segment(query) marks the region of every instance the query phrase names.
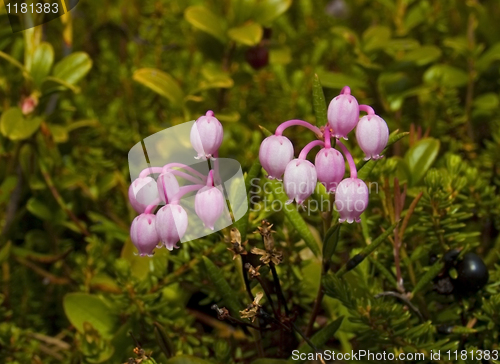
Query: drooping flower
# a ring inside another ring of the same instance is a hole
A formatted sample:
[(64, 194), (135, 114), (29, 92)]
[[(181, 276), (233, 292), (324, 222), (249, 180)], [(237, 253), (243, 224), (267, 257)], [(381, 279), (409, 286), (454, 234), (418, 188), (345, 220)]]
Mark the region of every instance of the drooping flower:
[(182, 238), (185, 234), (188, 226), (188, 217), (186, 211), (179, 204), (167, 204), (158, 210), (156, 217), (157, 217), (156, 231), (161, 244), (165, 246), (170, 251), (177, 247), (176, 245)]
[(158, 190), (156, 182), (153, 178), (149, 177), (139, 177), (133, 181), (129, 188), (128, 194), (129, 200), (132, 206), (136, 212), (141, 213), (145, 211), (146, 207), (155, 201), (158, 197)]
[(353, 221), (360, 222), (360, 216), (366, 209), (368, 205), (369, 193), (368, 188), (362, 180), (358, 178), (346, 178), (340, 182), (336, 190), (335, 199), (335, 206), (340, 215), (339, 223), (346, 221), (351, 224)]
[(346, 88), (342, 91), (344, 92), (332, 99), (329, 105), (327, 116), (329, 125), (333, 130), (332, 137), (348, 139), (347, 136), (357, 125), (359, 118), (359, 106), (356, 98), (349, 94), (350, 91), (344, 91)]
[(345, 162), (341, 153), (333, 148), (322, 148), (317, 154), (315, 158), (315, 164), (318, 181), (323, 184), (328, 192), (335, 192), (338, 185), (343, 178), (345, 173)]
[(293, 159), (294, 153), (294, 149), (290, 140), (283, 136), (272, 135), (264, 139), (261, 144), (259, 152), (259, 159), (261, 164), (268, 174), (268, 179), (276, 179), (280, 180), (289, 162)]
[(316, 186), (317, 180), (317, 174), (316, 169), (312, 163), (304, 159), (295, 159), (290, 161), (286, 167), (284, 174), (284, 185), (285, 191), (289, 199), (286, 203), (291, 203), (294, 199), (298, 204), (302, 204), (313, 192)]
[(191, 144), (198, 154), (197, 159), (204, 158), (212, 158), (217, 152), (222, 142), (223, 136), (223, 128), (220, 122), (214, 115), (213, 111), (209, 110), (204, 117), (202, 116), (196, 120), (191, 129), (190, 138)]
[(156, 229), (156, 216), (153, 214), (141, 214), (134, 219), (131, 225), (130, 234), (132, 242), (138, 250), (140, 256), (153, 256), (153, 251), (159, 241)]
[(162, 202), (168, 204), (170, 199), (179, 191), (179, 184), (174, 174), (167, 172), (160, 174), (157, 180), (158, 195)]
[(389, 134), (389, 130), (385, 121), (377, 115), (365, 115), (360, 119), (356, 128), (356, 138), (359, 145), (365, 154), (366, 156), (365, 161), (371, 158), (376, 159), (382, 158), (381, 153), (387, 145)]
[(225, 201), (224, 197), (222, 193), (217, 187), (209, 186), (205, 186), (198, 191), (195, 197), (195, 211), (198, 216), (202, 221), (207, 228), (214, 230), (214, 226), (217, 221), (224, 211)]

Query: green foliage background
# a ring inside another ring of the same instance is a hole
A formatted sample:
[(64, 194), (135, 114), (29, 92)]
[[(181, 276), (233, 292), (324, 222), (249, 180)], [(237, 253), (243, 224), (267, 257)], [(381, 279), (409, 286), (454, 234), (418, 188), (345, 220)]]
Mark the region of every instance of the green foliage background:
[[(317, 89), (313, 103), (313, 84), (317, 73), (327, 102), (347, 84), (361, 103), (370, 105), (387, 121), (395, 142), (381, 161), (366, 163), (360, 173), (366, 181), (378, 183), (378, 193), (373, 193), (361, 224), (343, 225), (338, 239), (327, 233), (331, 223), (324, 214), (276, 213), (258, 204), (283, 197), (277, 192), (269, 194), (253, 186), (259, 209), (237, 224), (252, 246), (261, 247), (260, 235), (253, 233), (263, 218), (274, 223), (276, 244), (285, 256), (277, 270), (297, 327), (306, 328), (321, 281), (326, 295), (313, 330), (312, 342), (321, 349), (428, 353), (432, 350), (498, 350), (500, 300), (498, 258), (500, 251), (500, 177), (500, 5), (499, 1), (349, 0), (347, 12), (336, 11), (328, 1), (290, 0), (231, 0), (81, 1), (70, 14), (39, 27), (12, 34), (4, 6), (0, 4), (0, 318), (0, 357), (7, 363), (121, 363), (134, 356), (131, 331), (158, 363), (203, 363), (190, 357), (165, 358), (189, 354), (213, 362), (251, 362), (258, 358), (252, 335), (238, 327), (216, 319), (210, 305), (247, 307), (239, 258), (233, 261), (222, 231), (186, 244), (171, 254), (162, 249), (151, 259), (137, 258), (127, 234), (134, 213), (127, 200), (129, 179), (127, 151), (146, 136), (214, 110), (225, 129), (220, 156), (237, 159), (251, 178), (265, 176), (256, 162), (263, 133), (258, 125), (272, 131), (283, 121), (298, 118), (314, 123), (321, 115)], [(473, 251), (483, 257), (490, 270), (489, 284), (480, 292), (464, 299), (436, 294), (432, 281), (442, 268), (440, 259), (432, 265), (429, 255), (440, 257), (451, 248)], [(267, 358), (287, 358), (295, 348), (309, 353), (312, 349), (296, 335), (280, 350), (279, 336), (263, 333), (262, 343)], [(380, 292), (397, 290), (393, 244), (396, 234), (400, 237), (403, 290), (422, 317), (395, 297), (374, 298)], [(246, 52), (257, 44), (269, 50), (269, 65), (256, 71), (246, 62)], [(369, 249), (377, 241), (376, 250), (353, 271), (340, 270), (349, 259)], [(305, 145), (308, 136), (296, 129), (287, 133), (296, 145)], [(399, 214), (393, 203), (405, 186), (406, 196)], [(348, 144), (361, 166), (362, 153), (351, 139)], [(393, 232), (389, 227), (399, 220), (407, 221)], [(21, 111), (31, 101), (36, 105), (30, 113)], [(376, 240), (386, 229), (391, 234)]]

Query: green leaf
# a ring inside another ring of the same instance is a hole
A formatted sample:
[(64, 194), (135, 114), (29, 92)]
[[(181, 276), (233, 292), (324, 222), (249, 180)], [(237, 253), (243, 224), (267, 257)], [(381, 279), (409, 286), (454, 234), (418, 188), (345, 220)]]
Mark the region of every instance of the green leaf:
[(0, 206), (4, 203), (9, 199), (17, 184), (18, 179), (17, 177), (13, 175), (8, 175), (4, 180), (0, 186)]
[(316, 119), (316, 126), (322, 126), (327, 125), (327, 110), (325, 98), (323, 90), (319, 78), (316, 73), (313, 80), (312, 90), (313, 94), (313, 107)]
[(342, 73), (335, 72), (331, 72), (320, 70), (318, 70), (317, 73), (321, 82), (323, 87), (330, 88), (341, 89), (348, 84), (350, 88), (355, 89), (361, 89), (366, 88), (366, 83), (359, 79), (351, 76), (346, 75)]
[(292, 3), (292, 0), (264, 0), (259, 2), (256, 6), (254, 10), (253, 19), (261, 24), (265, 25), (269, 25), (272, 21), (282, 14), (288, 10)]
[(154, 334), (160, 348), (167, 358), (171, 358), (174, 354), (175, 352), (175, 348), (167, 333), (165, 329), (162, 325), (157, 322), (154, 322)]
[(26, 69), (23, 64), (22, 64), (14, 58), (9, 55), (6, 53), (0, 51), (0, 58), (2, 58), (21, 70), (25, 78), (29, 79), (32, 77), (31, 76)]
[(92, 61), (88, 54), (84, 52), (75, 52), (64, 58), (54, 66), (53, 75), (56, 79), (60, 79), (69, 84), (74, 85), (78, 83), (90, 70), (92, 67)]
[(177, 356), (166, 361), (166, 364), (212, 364), (211, 362), (192, 356), (184, 355), (180, 355), (182, 356)]
[[(193, 94), (203, 90), (214, 88), (231, 88), (234, 84), (233, 80), (228, 73), (225, 72), (215, 66), (211, 65), (203, 68), (201, 72), (203, 76), (204, 80), (200, 82), (199, 87), (195, 90), (191, 92)], [(218, 119), (221, 120), (219, 116), (221, 115), (218, 113)]]
[(21, 111), (21, 109), (17, 107), (13, 107), (8, 109), (2, 115), (0, 121), (0, 131), (3, 135), (12, 140), (21, 140), (29, 138), (39, 127), (41, 123), (42, 119), (38, 117), (25, 118)]
[(323, 262), (327, 263), (330, 262), (332, 256), (335, 252), (339, 240), (340, 232), (340, 228), (341, 224), (336, 224), (327, 231), (323, 240)]
[(36, 85), (40, 87), (44, 78), (48, 76), (52, 67), (54, 60), (54, 52), (51, 44), (46, 42), (42, 42), (35, 50), (32, 62), (30, 73)]
[(168, 98), (173, 104), (180, 105), (183, 103), (184, 93), (175, 80), (168, 74), (159, 70), (150, 68), (143, 68), (134, 72), (133, 79), (138, 82), (151, 89), (162, 96)]
[(438, 154), (440, 146), (439, 140), (432, 138), (426, 138), (419, 141), (409, 149), (405, 155), (404, 159), (408, 166), (411, 176), (411, 186), (416, 185), (421, 180), (432, 165)]
[[(262, 168), (259, 160), (257, 158), (252, 165), (250, 169), (245, 178), (245, 186), (247, 194), (247, 198), (248, 200), (248, 195), (251, 186), (252, 180), (258, 177), (260, 173)], [(234, 225), (239, 231), (241, 235), (242, 243), (246, 240), (250, 208), (248, 208), (244, 216), (234, 223)]]
[(427, 286), (441, 271), (444, 267), (444, 263), (441, 261), (437, 261), (439, 262), (434, 263), (431, 267), (416, 284), (412, 292), (412, 296), (413, 296)]
[(284, 191), (284, 188), (282, 183), (273, 179), (271, 182), (273, 194), (277, 199), (281, 201), (285, 215), (299, 234), (306, 244), (309, 247), (316, 257), (320, 256), (321, 252), (317, 242), (307, 225), (294, 204), (286, 204), (288, 198)]
[(251, 23), (238, 27), (232, 28), (228, 30), (228, 36), (233, 40), (237, 42), (248, 46), (252, 46), (256, 45), (261, 41), (263, 34), (263, 29), (261, 25), (256, 23)]
[(432, 84), (436, 86), (442, 86), (452, 88), (459, 87), (463, 86), (467, 84), (468, 78), (467, 73), (461, 69), (449, 65), (443, 64), (438, 64), (430, 67), (424, 74), (423, 78), (425, 83)]
[(500, 60), (500, 42), (494, 45), (488, 49), (488, 50), (483, 53), (476, 63), (476, 68), (481, 72), (485, 71), (490, 66), (492, 62)]
[(393, 224), (384, 232), (378, 237), (369, 245), (368, 245), (358, 254), (357, 254), (346, 263), (335, 275), (339, 278), (349, 271), (353, 269), (358, 265), (376, 249), (387, 239), (387, 237), (391, 235), (398, 224), (400, 222), (398, 221)]
[(402, 62), (412, 62), (418, 66), (422, 66), (430, 63), (435, 61), (441, 57), (442, 52), (438, 47), (431, 45), (425, 45), (418, 48), (412, 50), (406, 53), (399, 61)]
[(229, 310), (233, 316), (239, 318), (239, 312), (243, 307), (238, 301), (236, 292), (234, 292), (225, 279), (222, 272), (207, 256), (202, 257), (208, 276), (209, 280), (213, 283), (219, 295), (222, 297), (224, 305), (226, 305)]
[(35, 216), (43, 220), (47, 221), (52, 219), (53, 217), (53, 211), (41, 201), (34, 197), (31, 197), (28, 201), (26, 205), (27, 210)]
[(186, 20), (192, 25), (196, 28), (205, 32), (213, 36), (219, 40), (224, 43), (226, 39), (225, 33), (224, 20), (203, 6), (191, 6), (186, 9), (184, 16)]
[(49, 93), (47, 92), (49, 91), (45, 90), (51, 86), (51, 82), (69, 89), (75, 93), (79, 93), (80, 92), (80, 88), (70, 83), (66, 82), (67, 81), (51, 76), (49, 76), (44, 79), (44, 85), (49, 84), (49, 86), (47, 87), (44, 86), (44, 90), (42, 91), (45, 93)]
[[(311, 337), (310, 341), (315, 345), (318, 350), (327, 342), (331, 339), (341, 326), (345, 316), (341, 316), (320, 330)], [(307, 343), (303, 343), (298, 349), (299, 353), (299, 360), (293, 360), (294, 363), (304, 363), (306, 360), (300, 360), (300, 354), (304, 353), (306, 354), (313, 353), (313, 349)], [(293, 354), (289, 360), (295, 359)]]
[(376, 25), (369, 28), (364, 32), (362, 37), (364, 45), (364, 51), (369, 52), (379, 49), (385, 48), (387, 45), (391, 37), (391, 32), (389, 28), (385, 26)]
[(112, 310), (101, 300), (98, 296), (84, 293), (69, 293), (64, 296), (63, 303), (63, 308), (68, 319), (71, 323), (80, 333), (84, 333), (84, 323), (86, 322), (90, 324), (103, 338), (108, 339), (114, 335), (115, 328), (117, 321)]

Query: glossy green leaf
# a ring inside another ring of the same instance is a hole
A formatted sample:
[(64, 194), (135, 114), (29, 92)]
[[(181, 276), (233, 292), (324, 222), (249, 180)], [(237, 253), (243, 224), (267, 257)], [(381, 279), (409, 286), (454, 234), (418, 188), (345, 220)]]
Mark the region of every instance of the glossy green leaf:
[(202, 257), (208, 277), (211, 282), (215, 286), (216, 290), (223, 300), (223, 304), (227, 307), (232, 315), (239, 318), (239, 311), (245, 307), (238, 302), (237, 295), (229, 285), (225, 279), (222, 272), (207, 256)]
[(143, 68), (134, 72), (133, 79), (138, 82), (151, 89), (160, 95), (168, 99), (175, 104), (180, 105), (183, 103), (184, 94), (176, 81), (168, 74), (160, 70), (149, 68)]
[(312, 90), (313, 94), (313, 107), (316, 119), (316, 126), (323, 126), (327, 125), (327, 108), (324, 93), (318, 75), (316, 74), (313, 80)]
[(422, 66), (430, 63), (435, 61), (440, 58), (442, 53), (440, 49), (433, 45), (425, 45), (412, 50), (406, 53), (399, 61), (402, 62), (412, 62), (418, 66)]
[(500, 60), (500, 42), (498, 42), (483, 53), (479, 58), (476, 64), (476, 68), (481, 72), (484, 71), (490, 66), (492, 62)]
[(256, 45), (261, 41), (263, 33), (263, 29), (261, 25), (256, 23), (251, 23), (238, 27), (232, 28), (228, 30), (228, 36), (233, 40), (237, 42), (248, 46), (252, 46)]
[(3, 135), (12, 140), (21, 140), (29, 138), (39, 127), (41, 123), (42, 119), (39, 117), (34, 117), (26, 118), (22, 113), (20, 108), (16, 107), (8, 108), (1, 116), (0, 121), (0, 131)]
[(226, 38), (225, 33), (224, 20), (203, 6), (191, 6), (186, 9), (184, 16), (186, 20), (192, 25), (196, 28), (205, 32), (224, 42)]
[(90, 70), (92, 67), (92, 61), (88, 54), (84, 52), (75, 52), (64, 58), (59, 62), (55, 66), (53, 72), (53, 76), (58, 79), (62, 80), (67, 83), (73, 85), (77, 84)]
[(405, 155), (404, 159), (409, 169), (411, 176), (411, 185), (414, 186), (422, 179), (435, 160), (439, 151), (440, 145), (439, 140), (432, 138), (426, 138), (419, 141), (409, 149)]
[(288, 10), (292, 3), (292, 0), (264, 0), (259, 2), (256, 6), (254, 10), (253, 19), (263, 25), (267, 25), (279, 16)]
[[(315, 345), (320, 351), (322, 346), (332, 338), (341, 326), (345, 316), (341, 316), (320, 330), (312, 336), (310, 340), (314, 346)], [(307, 343), (303, 343), (298, 349), (299, 353), (300, 353), (298, 358), (292, 355), (289, 359), (293, 360), (294, 363), (303, 363), (307, 360), (300, 360), (300, 354), (304, 353), (306, 354), (315, 352)]]
[(431, 266), (431, 267), (422, 277), (417, 283), (414, 288), (412, 292), (412, 296), (413, 296), (424, 288), (429, 285), (429, 284), (442, 270), (444, 266), (444, 262), (439, 261), (435, 263)]
[(53, 217), (53, 212), (45, 203), (34, 197), (33, 197), (28, 200), (28, 201), (26, 205), (27, 210), (35, 216), (43, 220), (47, 221), (52, 219)]
[(63, 308), (68, 319), (71, 323), (80, 333), (84, 333), (84, 323), (87, 322), (104, 338), (110, 338), (114, 335), (117, 322), (117, 319), (113, 312), (98, 296), (85, 293), (69, 293), (64, 296), (63, 303)]
[(185, 355), (180, 355), (182, 356), (177, 356), (166, 361), (165, 363), (168, 364), (211, 364), (213, 363), (199, 358), (197, 357)]
[(449, 65), (443, 64), (438, 64), (430, 67), (424, 74), (423, 78), (426, 83), (436, 85), (453, 88), (462, 86), (466, 85), (468, 80), (467, 73), (463, 70)]
[(358, 78), (351, 77), (342, 73), (333, 72), (329, 72), (321, 70), (318, 70), (317, 73), (323, 87), (330, 88), (341, 89), (348, 84), (351, 89), (361, 89), (366, 87), (366, 83)]
[(385, 26), (377, 25), (369, 28), (364, 32), (362, 37), (364, 45), (364, 49), (367, 53), (378, 49), (385, 48), (387, 44), (391, 37), (391, 32), (389, 28)]
[(309, 248), (313, 252), (316, 257), (319, 257), (321, 253), (318, 243), (311, 232), (309, 228), (297, 209), (299, 208), (294, 204), (286, 204), (288, 198), (284, 190), (283, 183), (272, 179), (270, 182), (272, 186), (273, 194), (281, 203), (285, 215), (289, 220), (295, 229), (299, 234)]
[(30, 73), (36, 85), (40, 86), (44, 78), (48, 76), (52, 67), (54, 60), (54, 53), (53, 48), (51, 44), (46, 42), (42, 42), (37, 48), (34, 53)]

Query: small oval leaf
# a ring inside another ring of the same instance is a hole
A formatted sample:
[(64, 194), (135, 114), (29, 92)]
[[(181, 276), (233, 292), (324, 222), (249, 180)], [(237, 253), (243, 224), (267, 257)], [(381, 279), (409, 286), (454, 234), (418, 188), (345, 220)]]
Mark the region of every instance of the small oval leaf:
[(168, 74), (160, 70), (149, 68), (143, 68), (134, 72), (133, 79), (138, 82), (151, 89), (160, 95), (168, 99), (175, 104), (180, 105), (184, 97), (183, 91), (182, 90), (174, 79)]

